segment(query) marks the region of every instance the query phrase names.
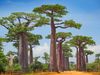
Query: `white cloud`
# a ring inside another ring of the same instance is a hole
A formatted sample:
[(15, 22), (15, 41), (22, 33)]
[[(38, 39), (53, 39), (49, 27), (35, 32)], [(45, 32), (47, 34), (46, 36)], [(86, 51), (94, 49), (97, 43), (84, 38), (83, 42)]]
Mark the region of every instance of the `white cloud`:
[[(45, 43), (43, 45), (37, 46), (34, 48), (33, 49), (33, 57), (37, 57), (38, 56), (42, 57), (44, 54), (44, 52), (48, 52), (46, 53), (50, 54), (50, 49), (49, 44)], [(45, 61), (41, 58), (39, 58), (39, 61), (43, 62)]]
[(49, 45), (46, 43), (42, 44), (44, 45), (37, 46), (34, 48), (33, 49), (33, 56), (43, 56), (44, 51), (45, 52), (50, 53), (49, 51), (50, 51)]
[(95, 55), (96, 53), (100, 53), (100, 45), (95, 45), (97, 46), (89, 46), (88, 49), (94, 51)]

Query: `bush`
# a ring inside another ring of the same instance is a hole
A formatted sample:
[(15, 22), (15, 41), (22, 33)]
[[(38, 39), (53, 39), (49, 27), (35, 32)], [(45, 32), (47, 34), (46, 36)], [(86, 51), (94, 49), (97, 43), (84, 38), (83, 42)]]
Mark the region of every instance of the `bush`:
[(0, 65), (0, 73), (3, 72), (5, 72), (5, 68), (3, 64), (1, 62)]
[(38, 61), (30, 65), (31, 70), (37, 72), (35, 71), (39, 71), (43, 70), (43, 66), (41, 62)]
[(13, 67), (13, 70), (16, 71), (21, 71), (21, 66), (19, 64), (15, 64)]
[(43, 71), (48, 71), (48, 64), (43, 64)]

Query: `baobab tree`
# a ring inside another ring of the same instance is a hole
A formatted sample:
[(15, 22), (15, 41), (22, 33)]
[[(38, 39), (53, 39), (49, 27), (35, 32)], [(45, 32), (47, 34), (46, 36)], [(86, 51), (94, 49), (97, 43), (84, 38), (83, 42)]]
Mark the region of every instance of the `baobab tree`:
[[(57, 47), (56, 51), (57, 55), (56, 53), (57, 59), (57, 65), (58, 71), (64, 71), (64, 54), (62, 48), (62, 44), (66, 39), (70, 38), (72, 34), (69, 32), (60, 32), (56, 33), (56, 37), (55, 35), (56, 39)], [(49, 35), (45, 38), (49, 38), (50, 40), (51, 35)]]
[(85, 53), (86, 63), (88, 63), (88, 55), (92, 55), (94, 52), (90, 50), (84, 50)]
[(68, 44), (67, 45), (67, 41), (66, 43), (62, 44), (62, 48), (64, 53), (64, 58), (65, 62), (64, 67), (65, 70), (70, 70), (69, 65), (69, 57), (72, 57), (73, 56), (71, 52), (72, 52), (72, 50)]
[(57, 46), (57, 59), (58, 67), (59, 71), (64, 71), (64, 65), (65, 67), (64, 63), (65, 65), (64, 57), (64, 53), (62, 48), (62, 44), (66, 39), (70, 38), (72, 34), (71, 33), (63, 32), (60, 32), (56, 33), (56, 42), (58, 43)]
[(68, 42), (72, 45), (70, 46), (76, 47), (77, 51), (77, 62), (76, 60), (77, 64), (77, 69), (81, 71), (85, 71), (86, 69), (86, 65), (85, 58), (84, 49), (89, 45), (94, 45), (95, 43), (92, 39), (92, 37), (84, 36), (83, 36), (77, 35), (79, 36), (75, 36)]
[(14, 36), (18, 39), (19, 47), (18, 45), (19, 50), (18, 48), (19, 52), (18, 50), (19, 60), (19, 62), (22, 68), (22, 71), (26, 72), (27, 70), (28, 72), (28, 38), (27, 40), (28, 36), (27, 38), (27, 32), (32, 31), (34, 28), (35, 27), (41, 26), (42, 24), (46, 24), (44, 23), (49, 19), (44, 19), (46, 18), (39, 16), (41, 15), (37, 15), (33, 13), (29, 13), (19, 12), (14, 12), (16, 13), (11, 13), (11, 15), (7, 17), (4, 17), (0, 18), (0, 25), (4, 27), (8, 30), (8, 33), (12, 33), (10, 34)]
[(29, 52), (29, 56), (30, 58), (29, 59), (31, 65), (33, 62), (33, 49), (36, 45), (40, 45), (39, 40), (42, 39), (42, 36), (37, 34), (28, 33), (28, 40), (29, 50), (30, 48)]
[(45, 14), (50, 20), (47, 25), (50, 25), (51, 27), (51, 36), (50, 51), (50, 71), (58, 71), (57, 65), (57, 61), (56, 57), (57, 59), (56, 54), (56, 29), (59, 28), (65, 28), (63, 29), (68, 28), (77, 28), (78, 29), (82, 26), (80, 24), (75, 22), (76, 21), (71, 20), (67, 20), (63, 21), (59, 18), (61, 18), (69, 12), (67, 11), (66, 7), (63, 6), (58, 4), (54, 4), (56, 5), (43, 5), (39, 7), (34, 8), (33, 11), (39, 13), (39, 14), (43, 14), (44, 15)]

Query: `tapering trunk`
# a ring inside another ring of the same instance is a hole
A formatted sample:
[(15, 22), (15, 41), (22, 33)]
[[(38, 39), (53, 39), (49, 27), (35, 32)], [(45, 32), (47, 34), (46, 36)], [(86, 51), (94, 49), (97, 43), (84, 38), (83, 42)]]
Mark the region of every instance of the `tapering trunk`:
[(81, 50), (82, 54), (81, 52), (82, 61), (81, 59), (82, 65), (81, 63), (82, 67), (82, 71), (86, 71), (86, 65), (85, 56), (83, 48), (81, 48), (82, 52)]
[(83, 70), (82, 69), (81, 63), (82, 65), (81, 58), (81, 50), (79, 46), (78, 58), (78, 63), (79, 71)]
[(58, 44), (57, 48), (57, 52), (58, 56), (57, 54), (58, 60), (57, 58), (58, 62), (57, 60), (58, 64), (59, 71), (63, 71), (64, 69), (64, 60), (62, 48), (62, 42), (59, 41)]
[(86, 71), (86, 65), (85, 58), (84, 51), (82, 47), (79, 47), (79, 70), (82, 71)]
[(30, 45), (30, 64), (34, 63), (33, 62), (33, 54), (32, 45), (30, 43), (29, 47)]
[(28, 71), (28, 44), (27, 37), (26, 33), (22, 32), (23, 33), (19, 33), (19, 62), (22, 68), (23, 73), (24, 72)]
[(69, 68), (69, 57), (66, 57), (66, 69), (68, 72)]
[(79, 51), (77, 47), (76, 58), (76, 68), (78, 71), (80, 67), (79, 60)]
[(88, 63), (88, 55), (86, 55), (86, 63)]
[(56, 31), (54, 23), (54, 20), (52, 16), (51, 19), (51, 38), (50, 51), (50, 71), (58, 71), (57, 67), (57, 63), (56, 52), (56, 41), (55, 34), (56, 36)]

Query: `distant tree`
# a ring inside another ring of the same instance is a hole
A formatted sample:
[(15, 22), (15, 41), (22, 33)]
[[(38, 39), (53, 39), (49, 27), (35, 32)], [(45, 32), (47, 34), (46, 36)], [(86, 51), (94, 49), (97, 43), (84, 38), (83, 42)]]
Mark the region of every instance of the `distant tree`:
[[(38, 13), (41, 14), (45, 14), (50, 20), (50, 22), (48, 22), (48, 25), (52, 26), (51, 27), (51, 36), (50, 51), (50, 70), (53, 71), (58, 71), (57, 65), (56, 52), (56, 29), (59, 28), (73, 28), (71, 27), (79, 29), (81, 26), (80, 24), (75, 22), (76, 21), (71, 20), (65, 21), (64, 22), (58, 18), (61, 18), (69, 12), (67, 10), (64, 6), (57, 4), (54, 5), (43, 5), (39, 7), (36, 7), (33, 11)], [(64, 24), (64, 26), (60, 26), (63, 24)]]
[(85, 36), (81, 36), (77, 35), (79, 36), (75, 36), (68, 42), (72, 45), (70, 46), (76, 47), (77, 51), (77, 56), (76, 54), (77, 58), (77, 62), (76, 60), (77, 64), (77, 69), (83, 71), (87, 70), (86, 69), (86, 64), (85, 59), (84, 48), (86, 48), (88, 44), (89, 45), (94, 45), (95, 43), (92, 39), (92, 37)]
[(98, 54), (95, 54), (96, 59), (99, 60), (100, 60), (100, 53), (96, 53)]
[(29, 52), (30, 56), (29, 54), (30, 58), (30, 60), (29, 60), (31, 65), (32, 62), (33, 64), (33, 50), (32, 50), (36, 45), (40, 45), (39, 40), (42, 39), (42, 36), (37, 34), (28, 33), (28, 43), (30, 51), (29, 49), (30, 54)]
[(62, 46), (63, 51), (64, 53), (65, 63), (64, 67), (65, 65), (64, 69), (66, 70), (70, 70), (69, 65), (69, 57), (72, 57), (73, 56), (71, 52), (72, 52), (72, 50), (68, 44), (66, 43), (65, 42)]
[(92, 55), (94, 52), (90, 50), (84, 50), (85, 53), (86, 63), (88, 63), (88, 55)]

